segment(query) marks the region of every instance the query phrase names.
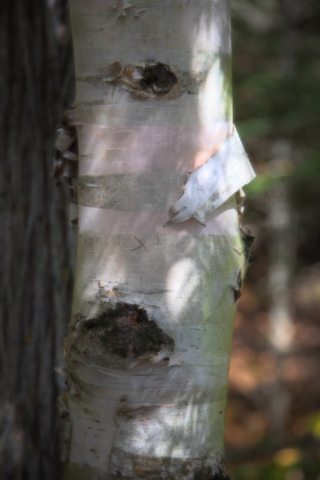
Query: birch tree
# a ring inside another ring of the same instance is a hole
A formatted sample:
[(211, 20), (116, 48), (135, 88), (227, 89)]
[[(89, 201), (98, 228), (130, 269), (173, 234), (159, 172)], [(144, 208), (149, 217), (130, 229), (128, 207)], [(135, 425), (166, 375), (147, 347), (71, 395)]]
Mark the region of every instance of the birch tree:
[(207, 2), (179, 0), (160, 4), (152, 0), (70, 0), (70, 7), (76, 71), (76, 97), (57, 140), (57, 177), (76, 159), (75, 130), (78, 138), (79, 172), (77, 184), (78, 216), (78, 243), (76, 277), (71, 320), (64, 348), (67, 368), (60, 371), (67, 377), (68, 394), (59, 401), (67, 421), (63, 456), (66, 461), (65, 479), (111, 479), (115, 477), (141, 479), (203, 480), (227, 478), (223, 454), (224, 419), (233, 322), (245, 269), (245, 257), (252, 238), (240, 228), (242, 187), (255, 176), (232, 123), (230, 14), (227, 0), (214, 0)]

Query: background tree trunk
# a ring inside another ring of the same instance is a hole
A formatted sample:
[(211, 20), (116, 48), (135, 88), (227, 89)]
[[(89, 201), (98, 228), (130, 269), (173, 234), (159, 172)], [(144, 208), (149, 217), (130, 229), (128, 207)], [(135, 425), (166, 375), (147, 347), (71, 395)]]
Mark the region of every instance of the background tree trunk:
[(1, 153), (0, 200), (1, 249), (0, 264), (0, 352), (1, 356), (0, 411), (0, 479), (58, 480), (61, 473), (61, 422), (57, 414), (56, 404), (59, 391), (65, 382), (55, 374), (54, 367), (61, 363), (61, 348), (69, 319), (75, 260), (75, 231), (67, 227), (69, 194), (67, 187), (55, 188), (52, 178), (52, 162), (55, 131), (60, 122), (63, 111), (73, 100), (74, 81), (72, 51), (64, 1), (2, 0), (0, 8), (0, 22), (1, 48), (0, 52), (1, 120), (0, 137)]

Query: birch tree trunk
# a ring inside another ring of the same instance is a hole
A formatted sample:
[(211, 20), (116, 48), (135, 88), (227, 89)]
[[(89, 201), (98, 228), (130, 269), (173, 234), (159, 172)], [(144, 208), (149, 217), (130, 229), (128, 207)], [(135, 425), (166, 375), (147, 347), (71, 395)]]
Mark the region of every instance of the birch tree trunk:
[[(78, 178), (79, 234), (78, 234), (77, 268), (71, 323), (66, 346), (69, 418), (66, 427), (64, 456), (66, 460), (65, 479), (112, 478), (203, 480), (227, 478), (222, 451), (228, 372), (235, 308), (244, 272), (244, 247), (239, 226), (236, 192), (246, 181), (241, 171), (234, 175), (233, 186), (228, 185), (227, 163), (223, 164), (225, 183), (223, 185), (219, 168), (222, 154), (230, 148), (239, 148), (238, 137), (232, 137), (230, 6), (226, 0), (205, 2), (179, 0), (160, 4), (153, 1), (70, 0), (71, 18), (76, 66), (76, 100), (68, 118), (71, 126), (77, 126), (80, 165)], [(205, 187), (199, 187), (211, 167), (218, 177), (219, 188), (202, 209)], [(230, 146), (227, 139), (233, 138), (238, 147)], [(177, 216), (170, 219), (169, 206)], [(187, 178), (184, 195), (179, 201)]]

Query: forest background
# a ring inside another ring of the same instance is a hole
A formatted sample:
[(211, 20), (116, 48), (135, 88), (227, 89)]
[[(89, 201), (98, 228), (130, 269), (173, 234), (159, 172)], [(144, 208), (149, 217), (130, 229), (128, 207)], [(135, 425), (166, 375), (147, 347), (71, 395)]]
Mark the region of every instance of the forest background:
[[(235, 123), (258, 177), (246, 189), (246, 209), (243, 223), (251, 229), (256, 238), (249, 273), (238, 306), (235, 326), (226, 419), (226, 455), (233, 480), (320, 480), (320, 225), (319, 221), (320, 191), (320, 30), (320, 3), (316, 0), (232, 0), (234, 117)], [(76, 230), (68, 226), (69, 188), (66, 182), (57, 189), (52, 178), (52, 161), (55, 136), (64, 109), (71, 105), (74, 95), (74, 75), (70, 27), (65, 0), (2, 0), (0, 10), (1, 165), (0, 194), (0, 369), (0, 479), (58, 480), (63, 467), (60, 461), (63, 423), (58, 416), (56, 405), (58, 395), (65, 387), (63, 378), (53, 368), (62, 363), (62, 348), (70, 313), (75, 261)]]

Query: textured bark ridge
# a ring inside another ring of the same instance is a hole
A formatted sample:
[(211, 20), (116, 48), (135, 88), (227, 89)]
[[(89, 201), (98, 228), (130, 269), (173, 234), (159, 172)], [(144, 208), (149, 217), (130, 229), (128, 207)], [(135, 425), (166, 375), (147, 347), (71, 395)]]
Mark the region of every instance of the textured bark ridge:
[(60, 122), (63, 111), (74, 99), (74, 65), (71, 44), (71, 37), (64, 0), (50, 2), (2, 0), (0, 18), (0, 88), (1, 92), (0, 113), (0, 155), (1, 159), (0, 198), (0, 251), (0, 364), (0, 479), (53, 480), (61, 479), (62, 465), (60, 461), (64, 423), (60, 419), (56, 408), (57, 396), (65, 387), (64, 380), (53, 369), (63, 361), (61, 345), (66, 334), (70, 315), (76, 252), (76, 232), (68, 227), (67, 215), (69, 196), (68, 187), (63, 185), (57, 190), (52, 179), (52, 162), (55, 131)]
[(143, 100), (148, 100), (154, 98), (165, 100), (176, 98), (181, 94), (182, 90), (179, 85), (178, 78), (170, 66), (160, 62), (143, 63), (139, 65), (128, 65), (124, 67), (117, 61), (102, 71), (108, 76), (102, 77), (102, 80), (111, 84), (121, 90), (125, 90), (130, 92), (133, 98)]
[(85, 320), (79, 320), (69, 338), (71, 351), (77, 356), (85, 357), (85, 362), (92, 365), (98, 365), (111, 368), (122, 369), (131, 368), (143, 360), (159, 361), (164, 358), (169, 359), (168, 355), (174, 350), (174, 341), (157, 324), (154, 320), (149, 320), (146, 310), (140, 306), (118, 302), (114, 308), (110, 308), (94, 318)]
[[(108, 474), (104, 475), (96, 469), (91, 468), (86, 465), (81, 468), (78, 465), (67, 462), (65, 466), (65, 477), (69, 480), (120, 480), (132, 480), (133, 477), (128, 477), (124, 476), (119, 473), (115, 474)], [(226, 471), (224, 459), (222, 457), (220, 464), (217, 463), (213, 470), (210, 466), (197, 468), (191, 472), (193, 460), (188, 463), (186, 461), (186, 468), (180, 468), (181, 472), (183, 470), (185, 474), (180, 480), (231, 480)], [(162, 480), (166, 478), (170, 480), (176, 480), (180, 479), (174, 475), (173, 471), (164, 477), (163, 472), (157, 472), (157, 459), (154, 459), (153, 466), (153, 471), (146, 471), (141, 467), (136, 469), (140, 474), (144, 480)], [(170, 459), (161, 459), (164, 465), (169, 466), (171, 462)], [(219, 456), (221, 452), (217, 452), (217, 456)], [(176, 462), (172, 462), (173, 465)]]
[(111, 454), (111, 470), (113, 457), (117, 456), (117, 464), (123, 466), (120, 470), (112, 472), (121, 478), (122, 476), (126, 477), (126, 471), (131, 471), (135, 478), (143, 480), (161, 480), (165, 478), (169, 480), (230, 480), (226, 472), (226, 467), (224, 457), (220, 451), (213, 452), (209, 452), (206, 457), (199, 459), (191, 459), (157, 458), (143, 457), (145, 456), (124, 455), (123, 452), (114, 449)]

